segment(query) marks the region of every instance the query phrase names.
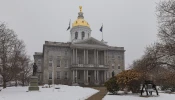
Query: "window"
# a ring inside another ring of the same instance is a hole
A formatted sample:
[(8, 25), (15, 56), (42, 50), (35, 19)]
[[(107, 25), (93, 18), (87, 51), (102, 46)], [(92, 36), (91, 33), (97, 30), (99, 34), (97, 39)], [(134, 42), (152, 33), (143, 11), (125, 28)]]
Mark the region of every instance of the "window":
[(75, 32), (75, 39), (79, 38), (78, 37), (78, 32)]
[(49, 56), (49, 67), (52, 67), (52, 56)]
[(112, 77), (111, 76), (110, 72), (108, 72), (108, 78)]
[(68, 73), (69, 72), (65, 71), (65, 79), (69, 78), (68, 77)]
[(114, 58), (114, 53), (112, 53), (112, 58)]
[(68, 60), (65, 60), (65, 66), (67, 69), (68, 65)]
[(52, 61), (52, 56), (49, 56), (49, 61)]
[(119, 61), (121, 58), (121, 56), (118, 56)]
[(82, 40), (83, 40), (85, 36), (85, 32), (83, 30), (82, 35)]
[(59, 50), (57, 58), (61, 56), (61, 50)]
[(61, 72), (59, 71), (57, 71), (57, 79), (61, 79)]
[(119, 70), (121, 67), (119, 63), (118, 68)]
[(67, 56), (67, 51), (65, 51), (65, 56)]
[(60, 59), (57, 59), (57, 67), (60, 67)]
[(114, 64), (112, 64), (112, 69), (114, 69)]
[(49, 72), (49, 79), (52, 79), (52, 72)]
[(75, 39), (78, 39), (78, 32), (75, 32)]
[(41, 64), (41, 59), (38, 59), (38, 63), (37, 61), (39, 67)]
[(52, 62), (49, 62), (49, 67), (52, 67)]

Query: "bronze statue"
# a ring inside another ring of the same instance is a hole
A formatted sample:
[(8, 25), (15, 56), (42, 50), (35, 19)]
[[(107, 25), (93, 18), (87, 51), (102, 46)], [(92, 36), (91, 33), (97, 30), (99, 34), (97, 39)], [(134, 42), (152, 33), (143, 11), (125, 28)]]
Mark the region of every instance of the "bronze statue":
[(115, 73), (113, 70), (112, 75), (113, 78), (115, 74)]
[(33, 76), (36, 76), (37, 71), (37, 67), (36, 63), (34, 63), (33, 68)]

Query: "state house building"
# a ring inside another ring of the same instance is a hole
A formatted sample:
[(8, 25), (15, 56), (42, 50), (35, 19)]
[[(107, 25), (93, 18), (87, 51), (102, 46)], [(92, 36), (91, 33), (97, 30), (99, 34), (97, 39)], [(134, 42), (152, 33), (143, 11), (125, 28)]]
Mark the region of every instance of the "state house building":
[(34, 56), (34, 60), (38, 67), (38, 71), (39, 83), (43, 84), (47, 84), (52, 81), (53, 77), (56, 84), (72, 84), (76, 83), (84, 85), (98, 85), (102, 84), (108, 79), (112, 77), (112, 73), (113, 71), (116, 75), (120, 72), (125, 69), (124, 47), (118, 47), (106, 45), (108, 44), (102, 40), (100, 41), (92, 37), (91, 36), (91, 31), (90, 24), (85, 20), (83, 14), (82, 9), (80, 6), (80, 11), (76, 20), (72, 23), (72, 27), (70, 31), (71, 42), (57, 42), (45, 41), (45, 44), (43, 44), (43, 48), (42, 52), (35, 52)]

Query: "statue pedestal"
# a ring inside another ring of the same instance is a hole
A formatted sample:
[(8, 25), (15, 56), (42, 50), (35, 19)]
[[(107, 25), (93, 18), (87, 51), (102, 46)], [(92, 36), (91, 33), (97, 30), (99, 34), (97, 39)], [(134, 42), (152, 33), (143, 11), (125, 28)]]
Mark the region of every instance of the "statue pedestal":
[(31, 76), (30, 80), (30, 84), (28, 90), (29, 91), (39, 91), (38, 82), (38, 77), (36, 76)]

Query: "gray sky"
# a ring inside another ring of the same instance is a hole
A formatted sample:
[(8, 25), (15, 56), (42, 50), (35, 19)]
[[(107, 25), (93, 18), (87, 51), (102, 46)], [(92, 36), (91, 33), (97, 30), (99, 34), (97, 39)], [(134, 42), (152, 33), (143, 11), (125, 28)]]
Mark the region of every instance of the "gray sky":
[(126, 52), (125, 53), (125, 62), (126, 68), (134, 60), (139, 58), (143, 55), (145, 47), (149, 45), (157, 40), (157, 20), (155, 12), (156, 10), (156, 4), (161, 0), (0, 0), (0, 21), (6, 23), (8, 27), (14, 30), (20, 39), (24, 40), (25, 44), (26, 44), (27, 52), (31, 57), (33, 59), (34, 52), (42, 52), (44, 41), (50, 41), (65, 42), (69, 41), (70, 34), (69, 31), (66, 31), (70, 19), (73, 21), (77, 19), (78, 14), (80, 5), (83, 6), (83, 10), (85, 19), (89, 23), (92, 30), (92, 37), (97, 38), (95, 39), (101, 40), (101, 33), (99, 30), (103, 22), (104, 40), (108, 42), (108, 44), (114, 46), (125, 47)]

